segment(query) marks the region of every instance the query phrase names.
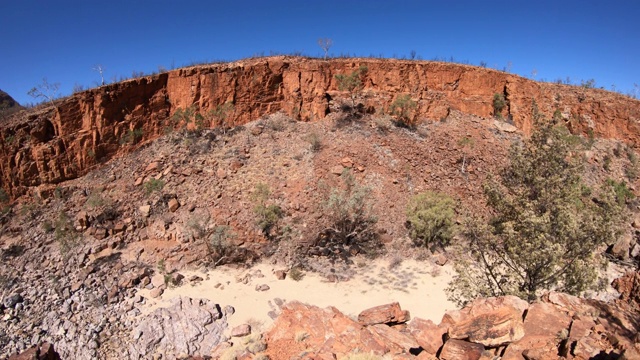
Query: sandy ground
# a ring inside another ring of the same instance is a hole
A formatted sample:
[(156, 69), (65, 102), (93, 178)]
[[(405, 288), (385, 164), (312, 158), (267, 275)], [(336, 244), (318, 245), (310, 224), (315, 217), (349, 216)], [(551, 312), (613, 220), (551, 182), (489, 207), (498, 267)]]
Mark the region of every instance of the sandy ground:
[[(296, 281), (291, 279), (277, 280), (274, 271), (282, 268), (263, 263), (258, 264), (251, 268), (242, 270), (222, 267), (208, 273), (195, 271), (181, 272), (187, 279), (194, 274), (203, 277), (203, 281), (195, 285), (188, 284), (177, 287), (169, 287), (160, 298), (152, 299), (148, 297), (149, 290), (140, 290), (139, 294), (147, 299), (140, 309), (144, 314), (158, 307), (168, 306), (171, 299), (180, 296), (195, 298), (206, 298), (218, 303), (223, 309), (227, 304), (235, 307), (235, 314), (228, 318), (230, 328), (246, 322), (261, 331), (267, 330), (274, 321), (270, 316), (277, 312), (279, 302), (296, 300), (321, 307), (333, 306), (349, 316), (357, 316), (361, 311), (371, 307), (397, 301), (404, 310), (409, 310), (412, 317), (430, 319), (436, 323), (440, 322), (445, 312), (457, 307), (447, 300), (444, 290), (452, 277), (453, 270), (448, 266), (442, 267), (412, 260), (406, 260), (390, 270), (388, 260), (378, 259), (360, 267), (355, 267), (357, 273), (350, 280), (341, 282), (329, 282), (315, 273), (306, 273), (302, 280)], [(267, 284), (270, 289), (266, 291), (256, 291), (256, 286)], [(246, 284), (241, 280), (246, 278)], [(154, 284), (160, 280), (156, 278)]]

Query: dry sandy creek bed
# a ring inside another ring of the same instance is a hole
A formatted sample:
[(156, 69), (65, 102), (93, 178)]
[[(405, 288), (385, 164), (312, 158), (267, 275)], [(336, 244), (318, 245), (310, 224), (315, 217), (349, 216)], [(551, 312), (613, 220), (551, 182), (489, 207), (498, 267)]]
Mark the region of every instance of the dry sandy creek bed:
[[(227, 304), (235, 307), (235, 313), (229, 319), (229, 328), (242, 324), (248, 323), (257, 331), (266, 331), (273, 322), (272, 316), (278, 312), (278, 304), (294, 300), (321, 307), (333, 306), (349, 316), (357, 316), (362, 310), (391, 302), (399, 302), (402, 308), (410, 311), (412, 317), (419, 317), (439, 323), (446, 311), (456, 309), (455, 304), (447, 300), (444, 290), (454, 274), (450, 266), (433, 266), (414, 260), (406, 260), (389, 270), (389, 262), (379, 258), (356, 267), (354, 276), (348, 281), (330, 282), (317, 274), (309, 272), (298, 282), (288, 278), (279, 281), (273, 272), (281, 268), (265, 263), (260, 263), (249, 269), (240, 269), (220, 267), (207, 273), (200, 271), (181, 271), (185, 278), (185, 285), (167, 288), (160, 298), (149, 299), (150, 290), (142, 289), (137, 293), (147, 299), (140, 309), (143, 314), (170, 304), (171, 299), (181, 296), (209, 299), (224, 308)], [(187, 281), (193, 274), (202, 277), (202, 281), (192, 284)], [(156, 273), (153, 283), (164, 282), (163, 275)], [(257, 291), (256, 286), (267, 285), (269, 290)]]

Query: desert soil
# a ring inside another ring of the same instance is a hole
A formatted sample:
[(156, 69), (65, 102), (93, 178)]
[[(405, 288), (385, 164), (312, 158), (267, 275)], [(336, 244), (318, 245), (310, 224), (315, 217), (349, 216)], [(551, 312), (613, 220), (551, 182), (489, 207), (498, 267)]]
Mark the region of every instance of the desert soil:
[[(195, 285), (187, 284), (166, 289), (160, 298), (149, 299), (149, 290), (143, 289), (138, 293), (147, 299), (140, 309), (145, 314), (159, 307), (167, 306), (172, 299), (180, 296), (209, 299), (219, 304), (223, 309), (227, 304), (235, 307), (235, 314), (228, 319), (230, 328), (247, 323), (262, 331), (268, 329), (273, 322), (271, 315), (277, 314), (281, 302), (296, 300), (321, 307), (333, 306), (348, 315), (355, 317), (363, 310), (379, 305), (395, 302), (399, 302), (402, 308), (411, 312), (411, 316), (427, 319), (439, 323), (445, 312), (456, 308), (455, 304), (447, 300), (444, 290), (453, 275), (453, 269), (447, 265), (441, 267), (414, 260), (406, 260), (394, 267), (389, 268), (389, 262), (384, 259), (376, 259), (354, 265), (355, 273), (350, 280), (338, 282), (330, 282), (318, 274), (307, 272), (302, 280), (296, 281), (289, 278), (279, 281), (273, 273), (279, 268), (264, 262), (257, 264), (249, 269), (241, 269), (226, 267), (220, 267), (207, 273), (200, 271), (191, 271), (181, 272), (187, 280), (194, 275), (201, 276), (204, 280)], [(267, 285), (270, 289), (266, 291), (257, 291), (256, 286)]]

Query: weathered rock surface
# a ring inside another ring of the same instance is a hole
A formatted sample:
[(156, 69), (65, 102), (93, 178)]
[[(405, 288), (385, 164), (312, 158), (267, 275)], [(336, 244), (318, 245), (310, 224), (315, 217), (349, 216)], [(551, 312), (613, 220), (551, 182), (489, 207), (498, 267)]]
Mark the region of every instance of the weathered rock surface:
[(208, 355), (217, 344), (225, 340), (222, 335), (227, 326), (226, 319), (217, 305), (206, 300), (186, 298), (179, 298), (174, 300), (173, 305), (167, 308), (159, 308), (142, 319), (132, 332), (133, 336), (129, 352), (132, 359), (145, 358), (150, 358), (158, 351), (168, 358), (174, 358), (181, 354), (194, 355)]
[(19, 354), (10, 356), (8, 360), (60, 360), (60, 356), (55, 350), (53, 345), (48, 343), (43, 343), (41, 346), (35, 345), (29, 349)]
[(358, 321), (363, 325), (387, 324), (402, 323), (407, 322), (410, 318), (408, 311), (403, 311), (400, 307), (399, 303), (395, 302), (393, 303), (379, 306), (362, 311), (358, 316)]
[(447, 313), (443, 319), (443, 323), (449, 324), (448, 336), (454, 339), (467, 339), (472, 342), (478, 343), (488, 347), (497, 347), (518, 340), (524, 336), (523, 314), (528, 307), (528, 303), (514, 296), (508, 296), (499, 298), (478, 299), (463, 309)]
[(589, 128), (597, 136), (620, 139), (637, 145), (640, 141), (640, 108), (638, 100), (602, 90), (538, 82), (495, 70), (457, 64), (419, 61), (364, 59), (335, 59), (328, 61), (286, 57), (281, 56), (185, 68), (105, 86), (76, 94), (57, 102), (55, 107), (41, 108), (16, 114), (0, 127), (0, 138), (12, 137), (15, 141), (4, 144), (0, 150), (0, 186), (14, 197), (24, 193), (27, 186), (58, 183), (85, 174), (88, 169), (163, 133), (169, 117), (178, 109), (196, 105), (204, 112), (234, 100), (233, 125), (243, 124), (279, 110), (291, 115), (295, 114), (305, 121), (324, 118), (331, 110), (330, 100), (346, 95), (338, 92), (334, 75), (350, 72), (362, 66), (367, 66), (362, 100), (366, 108), (387, 108), (400, 93), (408, 93), (417, 103), (416, 118), (438, 120), (447, 116), (452, 109), (484, 117), (492, 116), (492, 100), (495, 93), (502, 93), (508, 102), (503, 115), (512, 119), (516, 127), (527, 132), (531, 129), (531, 102), (535, 99), (541, 113), (550, 118), (557, 109), (570, 123), (573, 131), (585, 133)]
[[(271, 359), (288, 359), (303, 352), (311, 358), (324, 359), (340, 358), (354, 352), (370, 353), (398, 358), (451, 359), (494, 359), (497, 355), (504, 359), (550, 359), (563, 358), (588, 359), (599, 354), (606, 354), (612, 359), (624, 355), (633, 358), (640, 347), (636, 334), (640, 326), (635, 312), (607, 303), (581, 299), (563, 294), (550, 293), (542, 300), (531, 304), (514, 297), (478, 299), (463, 309), (449, 312), (444, 316), (441, 324), (437, 325), (430, 321), (417, 318), (412, 320), (408, 326), (388, 325), (381, 323), (366, 325), (353, 321), (334, 308), (321, 309), (317, 307), (294, 302), (286, 304), (270, 331), (266, 334), (267, 352)], [(375, 307), (362, 312), (378, 314), (382, 307)], [(443, 336), (448, 330), (450, 336)], [(387, 309), (394, 307), (386, 304)]]

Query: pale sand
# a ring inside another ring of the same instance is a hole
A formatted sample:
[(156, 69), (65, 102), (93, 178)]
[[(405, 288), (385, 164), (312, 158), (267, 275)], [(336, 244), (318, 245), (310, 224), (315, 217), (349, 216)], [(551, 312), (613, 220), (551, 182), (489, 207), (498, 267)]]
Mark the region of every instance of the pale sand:
[[(355, 317), (363, 310), (379, 305), (398, 301), (402, 309), (410, 311), (412, 317), (418, 317), (439, 323), (446, 311), (456, 309), (455, 304), (447, 300), (444, 290), (452, 277), (453, 271), (448, 265), (442, 267), (412, 260), (406, 260), (392, 270), (388, 270), (388, 261), (380, 259), (372, 262), (363, 268), (353, 267), (358, 273), (348, 281), (334, 283), (328, 282), (317, 274), (307, 272), (303, 280), (295, 281), (291, 279), (277, 280), (273, 272), (282, 268), (262, 263), (251, 268), (242, 270), (223, 267), (218, 268), (206, 274), (192, 271), (179, 272), (185, 276), (185, 285), (166, 289), (160, 299), (149, 299), (147, 290), (140, 290), (139, 294), (148, 300), (139, 308), (144, 314), (158, 307), (168, 306), (171, 299), (180, 296), (210, 299), (221, 306), (232, 305), (236, 313), (228, 318), (230, 328), (240, 324), (249, 323), (259, 331), (267, 330), (273, 322), (267, 312), (278, 309), (273, 300), (277, 298), (287, 301), (297, 300), (301, 302), (322, 307), (333, 306), (347, 315)], [(259, 270), (265, 277), (252, 276), (246, 284), (235, 280), (247, 274), (255, 274)], [(197, 285), (189, 285), (188, 280), (194, 274), (206, 279)], [(270, 290), (259, 292), (255, 290), (256, 285), (267, 284)], [(215, 284), (222, 284), (217, 289)], [(157, 277), (153, 283), (159, 282)]]

